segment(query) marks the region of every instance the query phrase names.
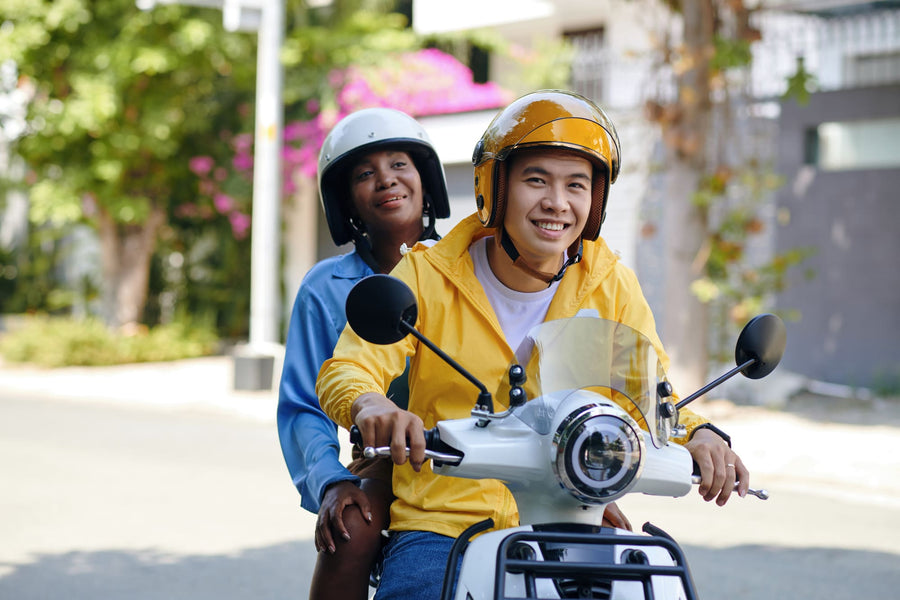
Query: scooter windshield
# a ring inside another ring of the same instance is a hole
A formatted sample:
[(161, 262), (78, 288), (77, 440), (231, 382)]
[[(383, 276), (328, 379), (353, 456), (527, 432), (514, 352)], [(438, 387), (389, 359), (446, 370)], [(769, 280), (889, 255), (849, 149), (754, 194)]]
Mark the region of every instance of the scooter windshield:
[(545, 322), (531, 330), (528, 335), (534, 346), (527, 370), (529, 380), (525, 386), (530, 400), (515, 411), (515, 415), (539, 434), (547, 434), (559, 403), (568, 396), (567, 391), (590, 389), (611, 399), (632, 415), (641, 427), (647, 430), (656, 447), (664, 446), (678, 417), (662, 418), (659, 408), (658, 384), (667, 380), (653, 344), (644, 335), (624, 324), (591, 316), (577, 316), (570, 318)]

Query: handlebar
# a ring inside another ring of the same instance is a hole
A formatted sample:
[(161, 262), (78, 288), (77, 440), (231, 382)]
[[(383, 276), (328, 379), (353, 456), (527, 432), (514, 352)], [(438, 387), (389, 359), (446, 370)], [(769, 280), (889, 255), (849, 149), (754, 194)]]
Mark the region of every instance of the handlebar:
[[(425, 456), (426, 460), (432, 460), (436, 467), (445, 464), (453, 466), (460, 464), (465, 454), (443, 443), (440, 439), (437, 427), (424, 431), (426, 445)], [(361, 433), (355, 424), (350, 429), (350, 442), (362, 449), (364, 458), (391, 457), (391, 450), (390, 446), (373, 447), (369, 446), (364, 447)], [(409, 456), (409, 448), (407, 447), (405, 456)]]
[[(449, 446), (440, 440), (437, 427), (424, 431), (426, 444), (425, 456), (426, 460), (432, 460), (436, 466), (445, 465), (455, 466), (460, 464), (464, 457), (463, 453)], [(350, 442), (362, 449), (364, 458), (391, 457), (391, 446), (382, 446), (378, 447), (364, 446), (361, 433), (355, 424), (350, 430)], [(769, 492), (764, 489), (756, 489), (750, 488), (747, 493), (765, 501), (769, 498)], [(692, 484), (696, 485), (700, 484), (699, 465), (694, 461), (694, 473), (691, 478)], [(735, 482), (734, 491), (738, 489), (739, 482)], [(407, 447), (405, 456), (409, 456), (409, 448)]]
[[(438, 463), (452, 465), (459, 465), (463, 457), (457, 454), (444, 453), (426, 449), (425, 454), (426, 460), (432, 460)], [(390, 446), (373, 447), (367, 446), (363, 448), (363, 454), (365, 458), (386, 457), (391, 457), (391, 450)], [(406, 455), (409, 456), (409, 448), (406, 448)]]

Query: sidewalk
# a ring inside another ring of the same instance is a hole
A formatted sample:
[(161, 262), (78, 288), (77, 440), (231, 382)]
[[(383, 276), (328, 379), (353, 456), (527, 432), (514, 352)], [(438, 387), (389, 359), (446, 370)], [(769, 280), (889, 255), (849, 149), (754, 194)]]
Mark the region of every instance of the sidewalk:
[(276, 360), (273, 389), (265, 391), (234, 391), (234, 371), (233, 358), (229, 356), (215, 356), (169, 362), (132, 364), (106, 367), (72, 367), (45, 369), (29, 365), (8, 364), (0, 363), (0, 398), (11, 394), (66, 400), (115, 403), (121, 405), (152, 406), (164, 409), (193, 409), (220, 412), (257, 420), (274, 422), (277, 402), (277, 385), (280, 378), (280, 361)]

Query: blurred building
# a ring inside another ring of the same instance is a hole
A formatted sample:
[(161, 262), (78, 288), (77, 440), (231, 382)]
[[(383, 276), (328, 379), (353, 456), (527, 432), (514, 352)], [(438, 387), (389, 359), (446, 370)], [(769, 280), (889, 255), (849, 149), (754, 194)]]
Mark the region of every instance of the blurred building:
[(779, 250), (800, 245), (814, 246), (818, 252), (806, 262), (816, 277), (807, 280), (798, 272), (777, 300), (778, 306), (801, 308), (803, 318), (788, 325), (792, 351), (785, 357), (785, 367), (815, 379), (897, 393), (900, 389), (900, 357), (894, 337), (900, 329), (900, 276), (896, 262), (900, 252), (897, 209), (900, 186), (900, 1), (851, 2), (836, 0), (786, 2), (779, 11), (761, 15), (760, 24), (766, 41), (755, 56), (759, 96), (777, 98), (778, 88), (762, 74), (783, 75), (789, 61), (803, 60), (804, 67), (815, 75), (816, 85), (805, 107), (791, 101), (779, 101), (775, 147), (779, 172), (788, 179), (775, 200), (778, 210), (791, 218), (779, 228), (775, 242)]
[[(896, 204), (900, 187), (900, 11), (900, 1), (807, 0), (769, 3), (752, 17), (763, 38), (753, 45), (753, 67), (746, 85), (752, 102), (746, 108), (757, 138), (787, 182), (766, 205), (761, 218), (771, 226), (756, 253), (763, 255), (798, 247), (815, 247), (817, 253), (792, 274), (789, 289), (772, 299), (775, 309), (798, 309), (802, 318), (788, 323), (789, 346), (782, 367), (808, 378), (846, 385), (897, 389), (900, 385), (900, 359), (892, 338), (900, 328), (900, 281), (895, 262), (900, 253)], [(647, 10), (647, 4), (617, 0), (412, 1), (413, 28), (424, 34), (488, 27), (513, 44), (534, 50), (546, 39), (569, 39), (575, 51), (568, 87), (594, 99), (609, 112), (622, 137), (623, 171), (612, 191), (604, 237), (628, 265), (636, 269), (658, 318), (665, 318), (658, 242), (640, 238), (642, 216), (663, 200), (653, 185), (659, 139), (642, 112), (646, 98), (665, 96), (669, 82), (652, 67), (655, 34), (666, 33), (664, 11)], [(495, 111), (422, 118), (446, 164), (454, 222), (473, 212), (471, 150)], [(470, 64), (476, 77), (488, 78), (519, 94), (534, 89), (510, 59), (475, 51)], [(781, 98), (799, 61), (811, 76), (807, 105)]]

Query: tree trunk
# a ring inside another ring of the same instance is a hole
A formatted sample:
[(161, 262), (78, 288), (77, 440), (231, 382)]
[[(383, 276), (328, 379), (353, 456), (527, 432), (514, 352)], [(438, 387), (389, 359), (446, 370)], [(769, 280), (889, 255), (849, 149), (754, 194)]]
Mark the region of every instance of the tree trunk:
[(667, 136), (668, 147), (672, 150), (667, 177), (664, 226), (667, 230), (665, 247), (666, 297), (667, 307), (662, 336), (672, 360), (670, 375), (681, 394), (687, 394), (702, 386), (706, 377), (708, 358), (708, 311), (691, 291), (691, 283), (702, 274), (703, 263), (698, 257), (707, 235), (707, 221), (705, 210), (694, 205), (692, 198), (698, 187), (706, 166), (711, 122), (710, 76), (709, 61), (712, 56), (715, 19), (713, 0), (682, 0), (684, 69), (677, 77), (677, 120)]
[(708, 310), (691, 291), (691, 283), (700, 276), (697, 257), (706, 234), (706, 221), (700, 210), (689, 201), (697, 187), (699, 175), (688, 162), (676, 160), (671, 165), (667, 176), (664, 225), (666, 229), (665, 254), (665, 318), (661, 335), (672, 362), (669, 375), (677, 390), (684, 396), (702, 387), (707, 373), (708, 351)]
[(103, 304), (104, 318), (109, 326), (119, 328), (133, 328), (140, 322), (147, 300), (150, 264), (156, 245), (158, 231), (165, 222), (165, 212), (155, 205), (144, 223), (127, 225), (116, 223), (108, 212), (101, 209), (99, 216), (99, 229), (103, 278)]

